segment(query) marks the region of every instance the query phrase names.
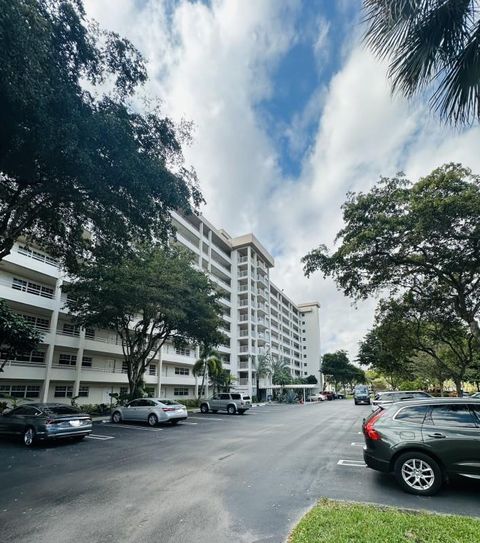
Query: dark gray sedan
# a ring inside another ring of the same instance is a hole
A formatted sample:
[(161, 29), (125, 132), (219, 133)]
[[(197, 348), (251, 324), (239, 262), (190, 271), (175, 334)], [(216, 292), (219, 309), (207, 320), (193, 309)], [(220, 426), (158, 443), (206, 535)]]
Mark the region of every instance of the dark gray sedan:
[(73, 407), (64, 404), (50, 403), (32, 403), (4, 412), (0, 417), (0, 434), (23, 436), (23, 443), (27, 446), (31, 446), (35, 440), (66, 438), (73, 438), (80, 440), (92, 432), (92, 421), (90, 416)]

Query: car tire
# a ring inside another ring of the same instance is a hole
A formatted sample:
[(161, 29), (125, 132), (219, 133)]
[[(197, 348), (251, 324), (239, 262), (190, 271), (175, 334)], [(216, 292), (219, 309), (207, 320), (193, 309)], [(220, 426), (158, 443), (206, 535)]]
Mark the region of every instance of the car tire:
[(170, 424), (174, 426), (178, 424), (179, 422), (179, 420), (177, 419), (173, 419), (175, 420), (171, 420), (170, 423)]
[(149, 426), (152, 427), (156, 426), (158, 423), (158, 417), (154, 414), (153, 413), (148, 416), (147, 421)]
[(414, 451), (402, 454), (396, 459), (394, 467), (394, 473), (397, 481), (403, 490), (416, 495), (431, 496), (438, 492), (443, 483), (443, 476), (442, 471), (439, 465), (433, 458), (426, 454)]
[(229, 405), (227, 408), (227, 413), (230, 415), (234, 415), (236, 412), (236, 407), (233, 405)]
[(112, 415), (112, 422), (117, 424), (121, 422), (122, 420), (121, 413), (117, 411), (115, 411)]
[(22, 435), (24, 445), (27, 447), (31, 447), (33, 445), (35, 437), (35, 431), (33, 427), (29, 426), (24, 429), (23, 436)]
[(355, 399), (354, 401), (354, 404), (357, 405), (358, 405), (358, 403)]
[(82, 435), (84, 436), (76, 436), (72, 438), (74, 440), (72, 441), (78, 442), (82, 441), (86, 436)]
[(210, 411), (209, 410), (208, 404), (204, 404), (206, 403), (202, 404), (201, 403), (200, 409), (201, 413), (206, 414)]

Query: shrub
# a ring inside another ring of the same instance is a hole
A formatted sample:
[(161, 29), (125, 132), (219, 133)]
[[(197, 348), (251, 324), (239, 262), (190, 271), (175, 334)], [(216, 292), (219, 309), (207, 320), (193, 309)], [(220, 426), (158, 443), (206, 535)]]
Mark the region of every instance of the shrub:
[(180, 400), (175, 400), (179, 403), (184, 405), (188, 408), (194, 408), (199, 407), (200, 404), (200, 400), (196, 399), (184, 399)]

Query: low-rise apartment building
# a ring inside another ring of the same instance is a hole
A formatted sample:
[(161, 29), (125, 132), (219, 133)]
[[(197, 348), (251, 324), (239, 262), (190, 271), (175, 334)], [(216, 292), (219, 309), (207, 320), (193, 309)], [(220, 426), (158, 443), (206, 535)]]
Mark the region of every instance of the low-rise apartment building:
[[(236, 379), (234, 387), (252, 395), (257, 394), (256, 362), (259, 355), (268, 354), (274, 359), (284, 358), (293, 377), (313, 375), (320, 380), (320, 342), (319, 303), (297, 305), (270, 281), (270, 272), (275, 260), (252, 233), (232, 239), (224, 230), (218, 230), (202, 216), (182, 216), (175, 213), (173, 219), (178, 241), (195, 255), (195, 266), (205, 271), (222, 292), (223, 331), (227, 339), (226, 343), (218, 347), (224, 366)], [(111, 403), (110, 393), (128, 392), (128, 384), (120, 339), (112, 330), (84, 329), (74, 325), (65, 307), (66, 296), (62, 291), (62, 284), (68, 280), (58, 263), (43, 251), (17, 242), (10, 253), (0, 264), (0, 295), (18, 313), (26, 317), (41, 333), (41, 342), (36, 351), (21, 354), (7, 363), (0, 377), (0, 392), (16, 397), (36, 398), (40, 401), (68, 401), (72, 397), (78, 397), (78, 403)], [(195, 398), (198, 384), (191, 370), (198, 357), (198, 348), (175, 349), (172, 345), (165, 345), (145, 374), (146, 389), (156, 396), (180, 399)], [(261, 378), (258, 382), (262, 398), (268, 394), (269, 378)]]

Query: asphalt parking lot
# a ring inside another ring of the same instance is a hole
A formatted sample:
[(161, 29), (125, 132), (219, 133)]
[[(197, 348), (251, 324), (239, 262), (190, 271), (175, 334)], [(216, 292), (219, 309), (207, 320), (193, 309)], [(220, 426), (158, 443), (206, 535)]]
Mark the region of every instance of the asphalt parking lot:
[(290, 529), (303, 513), (321, 497), (363, 501), (452, 513), (480, 516), (480, 483), (476, 481), (455, 482), (433, 497), (415, 497), (402, 492), (390, 476), (367, 470), (362, 461), (361, 422), (370, 406), (354, 406), (353, 401), (340, 400), (310, 405), (267, 405), (255, 408), (243, 415), (196, 414), (175, 427), (167, 425), (153, 428), (140, 424), (95, 423), (92, 435), (81, 443), (57, 442), (26, 449), (18, 441), (0, 440), (0, 523), (3, 540), (18, 543), (122, 542), (169, 543), (279, 543), (285, 541)]

